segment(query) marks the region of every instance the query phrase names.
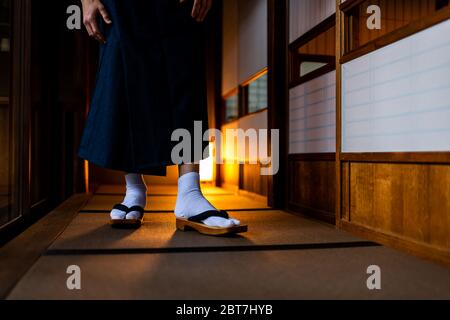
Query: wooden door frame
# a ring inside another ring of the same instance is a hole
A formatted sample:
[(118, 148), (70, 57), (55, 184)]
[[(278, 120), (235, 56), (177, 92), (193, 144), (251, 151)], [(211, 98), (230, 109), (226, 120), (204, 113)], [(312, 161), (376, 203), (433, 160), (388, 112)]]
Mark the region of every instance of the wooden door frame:
[(30, 120), (30, 95), (24, 92), (30, 92), (31, 34), (31, 0), (15, 0), (11, 2), (11, 42), (10, 61), (11, 65), (10, 70), (10, 93), (11, 127), (10, 131), (11, 135), (10, 140), (11, 145), (10, 150), (10, 167), (11, 201), (10, 209), (14, 213), (6, 224), (0, 227), (0, 244), (6, 241), (17, 233), (17, 229), (25, 221), (29, 220), (30, 216), (29, 199), (29, 154), (30, 128), (27, 124)]
[[(36, 85), (36, 81), (33, 77), (33, 70), (40, 61), (38, 55), (39, 51), (36, 47), (37, 38), (46, 34), (37, 29), (35, 24), (39, 22), (40, 17), (35, 10), (39, 7), (31, 0), (13, 0), (11, 12), (11, 50), (10, 59), (11, 63), (10, 80), (10, 107), (12, 111), (11, 120), (11, 171), (10, 175), (12, 204), (9, 222), (0, 227), (0, 242), (13, 237), (24, 230), (68, 197), (65, 191), (76, 191), (80, 189), (78, 185), (72, 187), (73, 182), (64, 180), (65, 165), (72, 165), (74, 161), (71, 149), (60, 160), (52, 158), (51, 174), (45, 181), (49, 188), (49, 195), (36, 203), (31, 203), (32, 170), (33, 116), (33, 108), (36, 103), (33, 99), (33, 89)], [(65, 135), (57, 136), (65, 130), (72, 130), (71, 127), (65, 128), (63, 115), (72, 115), (62, 109), (66, 106), (58, 100), (56, 86), (56, 62), (49, 59), (52, 65), (51, 76), (45, 75), (51, 86), (45, 90), (45, 96), (41, 104), (45, 105), (54, 117), (48, 120), (50, 124), (54, 125), (50, 134), (52, 140), (47, 143), (54, 143), (52, 151), (56, 156), (65, 151)], [(56, 45), (48, 50), (57, 48), (58, 34), (54, 35), (52, 42)], [(52, 14), (59, 12), (65, 3), (60, 3)], [(83, 179), (74, 179), (79, 184)], [(62, 16), (57, 21), (66, 17)], [(58, 28), (63, 28), (60, 23)], [(56, 110), (58, 114), (52, 114)], [(70, 143), (67, 149), (71, 147)]]
[(12, 32), (11, 71), (10, 75), (11, 109), (13, 110), (12, 133), (14, 137), (13, 141), (12, 156), (15, 160), (13, 164), (12, 177), (16, 198), (15, 208), (21, 217), (27, 217), (29, 213), (29, 195), (28, 189), (29, 165), (28, 166), (30, 132), (28, 124), (31, 118), (29, 104), (30, 106), (30, 95), (25, 93), (30, 92), (31, 86), (30, 80), (31, 46), (31, 0), (16, 0), (12, 2), (13, 6), (12, 13)]

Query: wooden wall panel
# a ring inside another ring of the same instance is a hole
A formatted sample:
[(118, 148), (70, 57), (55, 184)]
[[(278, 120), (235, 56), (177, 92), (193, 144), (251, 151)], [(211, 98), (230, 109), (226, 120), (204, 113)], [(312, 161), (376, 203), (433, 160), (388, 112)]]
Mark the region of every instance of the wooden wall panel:
[(264, 196), (268, 196), (268, 176), (262, 176), (260, 172), (261, 168), (261, 164), (244, 164), (242, 170), (243, 168), (243, 179), (242, 183), (243, 183), (242, 189), (249, 192)]
[(331, 223), (335, 223), (335, 203), (336, 173), (334, 161), (312, 161), (292, 160), (291, 158), (290, 162), (288, 175), (289, 177), (289, 206), (291, 210), (294, 210)]
[(450, 165), (393, 164), (351, 163), (348, 170), (344, 170), (343, 178), (349, 180), (349, 187), (346, 191), (351, 193), (348, 195), (343, 187), (344, 198), (348, 197), (350, 202), (349, 219), (351, 223), (385, 234), (433, 247), (439, 250), (450, 251)]
[(390, 33), (408, 24), (413, 21), (432, 15), (436, 10), (436, 0), (410, 0), (406, 1), (402, 0), (371, 0), (369, 1), (365, 1), (359, 8), (359, 17), (367, 17), (367, 8), (371, 5), (378, 5), (381, 9), (381, 24), (382, 28), (379, 30), (371, 30), (367, 28), (367, 19), (358, 19), (358, 39), (359, 45), (363, 45), (386, 34)]
[(260, 164), (244, 164), (242, 165), (230, 163), (220, 165), (221, 186), (232, 191), (237, 191), (239, 190), (266, 197), (268, 196), (268, 176), (263, 176), (260, 174), (261, 166)]
[[(341, 197), (340, 206), (341, 206), (339, 214), (341, 219), (348, 222), (350, 219), (350, 183), (349, 178), (345, 178), (341, 180), (340, 187), (342, 191), (340, 193), (340, 199)], [(350, 164), (348, 163), (344, 163), (341, 167), (341, 171), (339, 172), (341, 177), (349, 177), (350, 175)]]

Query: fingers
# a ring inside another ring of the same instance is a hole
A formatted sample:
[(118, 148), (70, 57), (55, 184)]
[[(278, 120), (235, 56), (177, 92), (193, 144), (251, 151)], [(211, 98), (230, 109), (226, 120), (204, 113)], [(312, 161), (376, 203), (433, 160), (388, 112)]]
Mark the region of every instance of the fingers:
[(199, 12), (201, 6), (202, 0), (195, 0), (194, 3), (193, 7), (192, 14), (191, 14), (194, 19), (197, 19)]
[(208, 13), (211, 8), (212, 4), (212, 1), (210, 0), (202, 0), (203, 5), (202, 6), (199, 16), (197, 20), (201, 22), (202, 21), (205, 19)]
[(100, 31), (98, 24), (96, 19), (95, 19), (89, 23), (91, 27), (93, 32), (93, 36), (95, 39), (101, 43), (106, 43), (106, 40), (103, 35)]
[(98, 25), (96, 21), (89, 21), (91, 20), (84, 22), (87, 31), (90, 37), (91, 37), (103, 44), (106, 43), (106, 40), (103, 35), (100, 31)]
[(101, 43), (106, 43), (106, 39), (105, 38), (101, 32), (97, 22), (97, 14), (99, 11), (106, 23), (110, 24), (112, 22), (105, 8), (101, 6), (98, 9), (86, 14), (83, 22), (89, 35), (90, 36)]
[(111, 24), (112, 22), (106, 9), (102, 4), (100, 7), (99, 5), (99, 11), (103, 19), (107, 24)]
[(198, 21), (196, 22), (202, 22), (211, 8), (212, 4), (212, 0), (195, 0), (193, 9), (192, 13), (192, 17)]
[(90, 25), (87, 21), (84, 21), (84, 24), (89, 36), (92, 37), (93, 37), (93, 33), (92, 29)]

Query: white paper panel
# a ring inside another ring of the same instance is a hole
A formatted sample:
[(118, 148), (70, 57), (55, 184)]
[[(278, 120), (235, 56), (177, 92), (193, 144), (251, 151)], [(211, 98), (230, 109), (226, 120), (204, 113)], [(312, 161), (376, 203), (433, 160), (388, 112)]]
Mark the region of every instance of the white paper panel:
[(224, 14), (223, 19), (223, 84), (222, 93), (226, 94), (268, 66), (268, 29), (267, 0), (226, 0), (223, 3)]
[(290, 0), (290, 42), (292, 42), (313, 28), (321, 22), (336, 12), (336, 0)]
[(239, 128), (244, 129), (242, 130), (255, 129), (257, 130), (262, 129), (267, 129), (268, 127), (268, 114), (266, 110), (264, 111), (253, 114), (251, 114), (240, 119), (239, 118), (238, 124), (239, 122)]
[(290, 144), (289, 149), (289, 154), (322, 153), (335, 152), (336, 146), (336, 73), (333, 71), (290, 90), (290, 111), (289, 118), (290, 122), (289, 137)]
[(223, 46), (222, 55), (223, 56), (222, 61), (222, 95), (228, 94), (232, 90), (236, 89), (239, 83), (238, 76), (238, 56), (239, 52), (238, 43), (238, 11), (237, 0), (227, 0), (223, 2), (223, 38), (222, 42)]
[(343, 111), (342, 152), (410, 152), (433, 151), (450, 151), (450, 20), (343, 65)]
[(251, 77), (266, 67), (268, 63), (268, 27), (267, 0), (238, 0), (239, 28), (239, 82), (242, 83), (246, 81)]

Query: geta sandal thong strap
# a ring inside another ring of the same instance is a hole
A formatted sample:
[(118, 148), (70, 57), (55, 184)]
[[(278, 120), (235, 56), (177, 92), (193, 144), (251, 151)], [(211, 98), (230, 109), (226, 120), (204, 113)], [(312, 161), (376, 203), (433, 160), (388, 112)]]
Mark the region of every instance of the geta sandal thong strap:
[(128, 213), (129, 208), (126, 206), (122, 204), (118, 204), (114, 205), (113, 209), (114, 209)]
[(199, 223), (211, 217), (218, 217), (222, 218), (229, 219), (229, 216), (227, 212), (225, 211), (210, 210), (198, 215), (188, 218), (188, 221)]

